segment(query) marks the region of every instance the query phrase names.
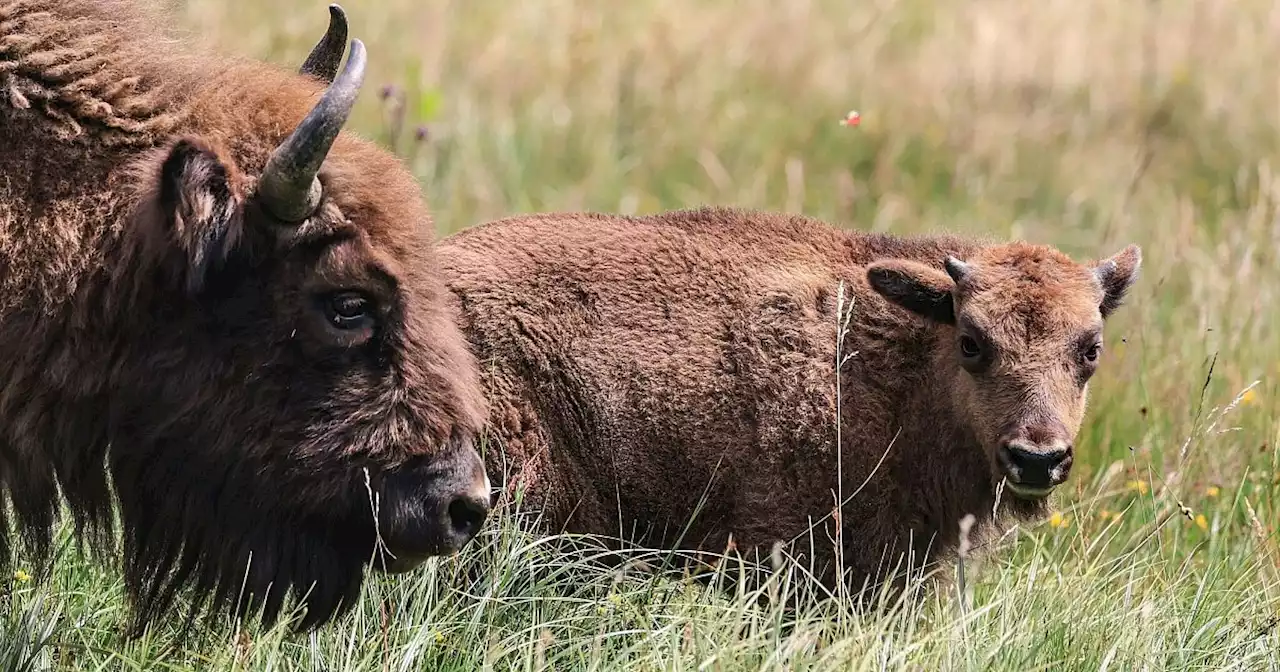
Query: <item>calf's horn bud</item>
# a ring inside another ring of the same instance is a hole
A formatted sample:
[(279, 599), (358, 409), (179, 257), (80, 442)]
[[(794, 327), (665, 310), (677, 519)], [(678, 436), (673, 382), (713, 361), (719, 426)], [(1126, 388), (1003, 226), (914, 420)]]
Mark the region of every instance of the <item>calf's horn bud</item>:
[(944, 263), (945, 270), (955, 283), (959, 284), (970, 274), (970, 269), (967, 264), (951, 256), (947, 256)]
[(300, 69), (301, 74), (319, 79), (330, 84), (336, 75), (343, 56), (343, 51), (348, 35), (348, 24), (346, 14), (340, 5), (332, 4), (328, 7), (330, 14), (330, 22), (326, 33), (314, 47)]
[(321, 188), (317, 175), (322, 164), (353, 107), (364, 79), (366, 60), (365, 47), (359, 39), (352, 39), (346, 65), (317, 103), (288, 138), (277, 147), (270, 157), (258, 182), (258, 194), (266, 210), (281, 220), (294, 223), (303, 221), (314, 212), (321, 199)]

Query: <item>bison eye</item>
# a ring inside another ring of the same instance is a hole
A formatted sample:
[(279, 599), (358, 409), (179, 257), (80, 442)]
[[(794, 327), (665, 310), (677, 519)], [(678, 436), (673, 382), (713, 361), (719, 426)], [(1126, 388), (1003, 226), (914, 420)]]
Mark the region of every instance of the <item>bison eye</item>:
[(1095, 343), (1086, 348), (1082, 354), (1085, 360), (1090, 363), (1096, 362), (1101, 353), (1102, 348), (1102, 344)]
[(370, 301), (362, 295), (356, 292), (341, 292), (330, 295), (327, 299), (324, 306), (327, 320), (337, 328), (347, 330), (366, 327), (372, 318), (372, 307)]
[(981, 349), (977, 341), (973, 338), (967, 335), (961, 335), (959, 342), (961, 355), (967, 359), (974, 359), (980, 356)]

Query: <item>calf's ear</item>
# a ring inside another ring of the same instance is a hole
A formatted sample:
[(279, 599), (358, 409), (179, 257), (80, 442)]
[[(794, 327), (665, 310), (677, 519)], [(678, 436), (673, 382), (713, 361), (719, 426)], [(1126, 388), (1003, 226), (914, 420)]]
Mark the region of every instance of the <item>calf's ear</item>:
[(867, 280), (872, 289), (891, 302), (929, 319), (943, 324), (955, 324), (955, 315), (952, 291), (956, 285), (949, 274), (939, 270), (914, 261), (893, 259), (874, 262), (867, 267)]
[(1142, 260), (1140, 248), (1136, 245), (1130, 245), (1113, 256), (1095, 263), (1092, 269), (1103, 291), (1103, 297), (1099, 307), (1103, 317), (1107, 318), (1120, 307), (1128, 291), (1138, 278)]
[(211, 274), (218, 270), (238, 244), (243, 233), (241, 177), (235, 166), (217, 146), (202, 139), (189, 137), (178, 139), (169, 147), (152, 178), (159, 181), (154, 185), (155, 230), (151, 232), (177, 263), (176, 274), (189, 294), (198, 294), (203, 290)]

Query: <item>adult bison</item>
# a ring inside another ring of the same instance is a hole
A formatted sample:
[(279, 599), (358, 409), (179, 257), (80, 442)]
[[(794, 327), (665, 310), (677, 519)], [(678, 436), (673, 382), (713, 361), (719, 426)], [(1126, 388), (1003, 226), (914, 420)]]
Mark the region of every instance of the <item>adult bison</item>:
[(305, 602), (304, 630), (316, 627), (353, 604), (366, 562), (390, 571), (407, 570), (428, 556), (456, 551), (472, 537), (488, 510), (488, 482), (472, 440), (485, 421), (485, 405), (475, 363), (448, 307), (419, 186), (391, 154), (340, 131), (361, 88), (367, 55), (357, 39), (341, 72), (337, 72), (347, 33), (342, 11), (334, 7), (329, 33), (299, 73), (184, 50), (161, 33), (153, 16), (122, 0), (0, 0), (0, 439), (0, 472), (13, 516), (29, 542), (43, 557), (62, 494), (83, 534), (107, 540), (118, 499), (128, 586), (140, 627), (166, 611), (184, 587), (205, 607), (238, 603), (242, 612), (275, 622), (289, 593)]
[(976, 516), (975, 536), (992, 529), (994, 505), (1015, 518), (1041, 514), (1050, 491), (1067, 480), (1089, 380), (1100, 364), (1104, 320), (1118, 307), (1140, 267), (1140, 249), (1132, 246), (1099, 263), (1079, 264), (1055, 249), (1022, 243), (988, 244), (947, 236), (901, 238), (841, 230), (801, 216), (708, 208), (641, 217), (583, 214), (532, 215), (490, 222), (443, 240), (439, 260), (462, 310), (462, 324), (487, 375), (494, 442), (489, 475), (509, 471), (508, 492), (520, 487), (549, 523), (577, 532), (634, 535), (644, 543), (722, 550), (731, 538), (741, 552), (799, 539), (807, 550), (810, 524), (818, 568), (830, 582), (838, 538), (852, 585), (881, 584), (897, 553), (913, 548), (936, 560), (957, 548), (963, 515)]

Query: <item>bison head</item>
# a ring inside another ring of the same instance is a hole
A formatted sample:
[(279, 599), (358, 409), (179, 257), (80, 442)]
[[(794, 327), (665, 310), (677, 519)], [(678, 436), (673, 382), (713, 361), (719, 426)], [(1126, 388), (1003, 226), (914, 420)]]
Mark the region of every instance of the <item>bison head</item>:
[(230, 604), (274, 622), (290, 593), (306, 604), (303, 629), (314, 628), (352, 605), (366, 564), (389, 571), (409, 570), (428, 556), (456, 552), (472, 538), (489, 510), (489, 483), (473, 441), (484, 422), (485, 409), (477, 368), (456, 325), (432, 257), (430, 224), (416, 182), (390, 153), (340, 132), (362, 85), (365, 47), (354, 39), (344, 68), (324, 50), (346, 41), (343, 17), (335, 7), (330, 33), (299, 75), (251, 67), (209, 84), (210, 101), (198, 103), (190, 130), (140, 162), (131, 175), (141, 194), (118, 277), (104, 309), (118, 314), (115, 352), (101, 353), (110, 363), (109, 463), (125, 533), (127, 583), (143, 624), (169, 607), (179, 590), (193, 586), (198, 607)]
[(1140, 249), (1134, 245), (1101, 262), (1082, 266), (1052, 248), (1017, 243), (978, 249), (969, 259), (944, 258), (937, 268), (905, 260), (887, 260), (871, 265), (866, 272), (871, 286), (885, 298), (942, 326), (935, 360), (961, 425), (985, 448), (995, 481), (1005, 480), (1008, 490), (1032, 507), (1067, 479), (1072, 462), (1073, 442), (1081, 424), (1086, 402), (1087, 386), (1102, 358), (1104, 321), (1117, 309), (1137, 275), (1141, 261)]

